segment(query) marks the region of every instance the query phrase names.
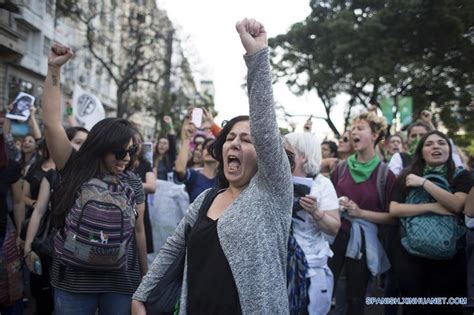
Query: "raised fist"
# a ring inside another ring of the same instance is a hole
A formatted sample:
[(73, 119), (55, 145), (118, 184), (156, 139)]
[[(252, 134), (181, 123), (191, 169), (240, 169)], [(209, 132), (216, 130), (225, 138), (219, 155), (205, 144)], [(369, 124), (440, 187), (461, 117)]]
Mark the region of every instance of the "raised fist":
[(66, 46), (56, 43), (54, 43), (51, 47), (48, 57), (48, 66), (53, 67), (58, 67), (58, 68), (65, 64), (73, 55), (73, 53), (70, 47)]
[(249, 55), (257, 52), (264, 48), (268, 46), (267, 39), (267, 34), (263, 25), (259, 22), (253, 19), (248, 19), (246, 18), (241, 21), (236, 23), (236, 29), (239, 34), (242, 44)]

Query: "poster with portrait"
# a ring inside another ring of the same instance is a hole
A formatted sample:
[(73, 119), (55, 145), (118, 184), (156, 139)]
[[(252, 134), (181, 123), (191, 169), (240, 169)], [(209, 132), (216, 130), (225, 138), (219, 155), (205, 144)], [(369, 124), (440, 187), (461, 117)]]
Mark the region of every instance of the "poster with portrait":
[(22, 92), (20, 92), (15, 99), (12, 105), (13, 106), (10, 112), (6, 116), (7, 118), (22, 121), (27, 121), (30, 115), (30, 110), (34, 103), (35, 97), (29, 94)]
[(100, 100), (93, 94), (84, 90), (80, 86), (76, 85), (74, 89), (73, 98), (73, 112), (76, 120), (80, 125), (89, 130), (93, 127), (96, 123), (105, 118), (105, 111), (103, 106)]

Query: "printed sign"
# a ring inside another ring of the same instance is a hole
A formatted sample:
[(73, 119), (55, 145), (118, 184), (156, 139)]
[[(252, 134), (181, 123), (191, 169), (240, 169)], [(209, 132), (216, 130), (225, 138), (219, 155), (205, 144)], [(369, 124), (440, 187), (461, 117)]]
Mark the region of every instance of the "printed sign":
[(105, 111), (103, 106), (100, 100), (93, 94), (83, 90), (80, 86), (76, 85), (74, 90), (73, 97), (73, 111), (76, 120), (80, 125), (89, 130), (93, 127), (96, 123), (105, 118)]
[(27, 121), (29, 117), (30, 113), (30, 108), (33, 106), (35, 99), (33, 96), (23, 92), (20, 92), (15, 99), (13, 103), (13, 107), (11, 111), (6, 115), (7, 118), (22, 121)]

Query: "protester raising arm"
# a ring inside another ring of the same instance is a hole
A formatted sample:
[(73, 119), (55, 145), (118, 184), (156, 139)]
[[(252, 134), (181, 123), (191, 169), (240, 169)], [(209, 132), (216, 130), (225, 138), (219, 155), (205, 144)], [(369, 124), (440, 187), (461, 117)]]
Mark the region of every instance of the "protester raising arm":
[(28, 123), (31, 129), (30, 133), (33, 137), (35, 140), (39, 140), (42, 138), (41, 131), (37, 122), (35, 114), (36, 114), (37, 110), (38, 109), (34, 106), (32, 106), (30, 110), (30, 117), (29, 115)]
[(192, 138), (193, 133), (195, 128), (191, 121), (187, 117), (182, 125), (181, 134), (181, 146), (176, 160), (175, 169), (176, 175), (177, 173), (178, 180), (183, 181), (185, 177), (186, 173), (187, 164), (189, 153), (189, 148)]
[(72, 50), (68, 47), (58, 44), (53, 44), (50, 50), (48, 58), (48, 70), (44, 85), (43, 100), (43, 118), (45, 129), (45, 135), (51, 155), (58, 169), (63, 169), (72, 152), (72, 146), (69, 141), (61, 121), (60, 94), (60, 72), (61, 66), (67, 62), (73, 55)]
[[(267, 36), (264, 26), (260, 23), (253, 19), (244, 19), (236, 24), (236, 28), (246, 52), (245, 59), (248, 69), (247, 82), (249, 98), (250, 124), (251, 132), (257, 156), (258, 171), (268, 184), (268, 188), (276, 193), (280, 193), (279, 188), (285, 190), (291, 186), (291, 172), (287, 156), (286, 156), (277, 123), (273, 97), (272, 80), (268, 57)], [(287, 188), (283, 183), (289, 183)], [(280, 183), (280, 185), (275, 185), (275, 183)]]

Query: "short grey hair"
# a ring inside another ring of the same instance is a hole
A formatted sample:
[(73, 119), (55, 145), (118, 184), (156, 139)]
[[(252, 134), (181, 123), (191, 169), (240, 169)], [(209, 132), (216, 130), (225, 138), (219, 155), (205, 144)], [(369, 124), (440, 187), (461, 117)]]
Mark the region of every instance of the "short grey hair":
[(286, 135), (285, 134), (285, 138), (288, 142), (299, 154), (304, 156), (307, 160), (303, 166), (303, 171), (308, 175), (315, 175), (319, 174), (320, 170), (321, 158), (321, 143), (319, 139), (315, 134), (309, 133), (298, 133), (294, 132)]

